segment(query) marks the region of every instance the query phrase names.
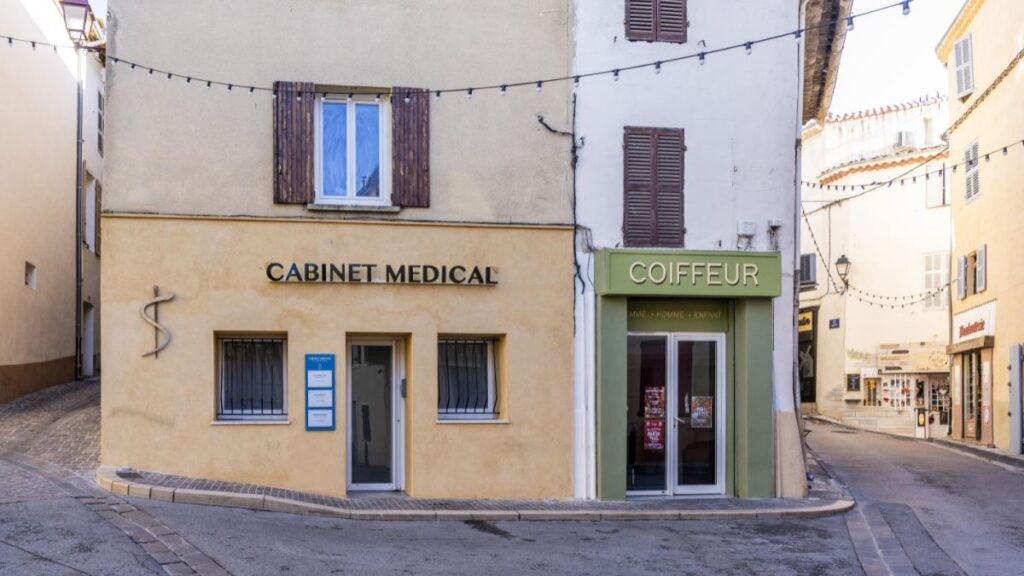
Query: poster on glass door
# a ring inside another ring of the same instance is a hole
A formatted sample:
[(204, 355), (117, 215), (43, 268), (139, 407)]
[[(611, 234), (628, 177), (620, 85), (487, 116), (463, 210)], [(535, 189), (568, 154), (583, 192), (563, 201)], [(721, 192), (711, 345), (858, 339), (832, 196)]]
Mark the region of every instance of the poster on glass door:
[(713, 421), (713, 396), (693, 396), (691, 403), (691, 428), (711, 428)]
[(664, 450), (665, 439), (664, 428), (664, 419), (645, 419), (644, 450)]

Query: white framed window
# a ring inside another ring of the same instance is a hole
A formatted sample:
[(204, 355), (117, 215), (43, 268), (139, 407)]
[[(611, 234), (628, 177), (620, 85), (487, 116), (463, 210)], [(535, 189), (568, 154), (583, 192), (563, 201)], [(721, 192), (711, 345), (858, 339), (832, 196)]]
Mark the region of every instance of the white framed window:
[(286, 367), (286, 338), (274, 336), (217, 336), (216, 341), (218, 362), (217, 367), (217, 420), (283, 420), (287, 418)]
[(973, 66), (973, 56), (972, 39), (970, 33), (956, 42), (954, 46), (955, 58), (956, 80), (957, 98), (964, 98), (974, 91)]
[(362, 95), (328, 95), (318, 97), (315, 109), (315, 158), (316, 204), (390, 205), (390, 191), (391, 139), (390, 103), (388, 99)]
[(450, 420), (481, 419), (494, 419), (499, 415), (497, 372), (495, 350), (497, 339), (471, 339), (455, 337), (439, 337), (438, 342), (438, 418)]
[(979, 159), (979, 142), (976, 140), (966, 147), (964, 154), (965, 180), (965, 199), (970, 200), (977, 196), (980, 192), (980, 183), (979, 174), (980, 170)]
[(925, 289), (930, 292), (935, 291), (922, 301), (926, 310), (941, 310), (946, 308), (947, 300), (947, 292), (941, 288), (946, 287), (949, 281), (949, 258), (948, 253), (934, 253), (932, 254), (925, 254), (924, 259)]
[(816, 266), (817, 262), (814, 254), (802, 254), (800, 258), (800, 267), (799, 286), (801, 290), (813, 289), (817, 286), (816, 277)]

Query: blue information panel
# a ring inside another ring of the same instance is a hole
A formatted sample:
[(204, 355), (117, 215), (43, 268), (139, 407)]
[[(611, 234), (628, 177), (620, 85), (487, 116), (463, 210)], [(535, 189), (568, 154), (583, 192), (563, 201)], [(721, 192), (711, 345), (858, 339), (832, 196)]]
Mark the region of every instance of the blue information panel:
[(305, 359), (305, 375), (306, 431), (335, 431), (335, 356), (331, 354), (306, 354)]

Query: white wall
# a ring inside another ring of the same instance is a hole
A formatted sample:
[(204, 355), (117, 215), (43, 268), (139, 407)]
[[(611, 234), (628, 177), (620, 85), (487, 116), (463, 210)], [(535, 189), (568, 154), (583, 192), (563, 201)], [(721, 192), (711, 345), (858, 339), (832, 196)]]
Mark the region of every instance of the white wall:
[[(795, 147), (798, 138), (800, 45), (788, 38), (756, 46), (749, 57), (742, 49), (708, 56), (703, 67), (693, 60), (664, 65), (660, 76), (649, 69), (621, 73), (619, 82), (606, 77), (582, 80), (577, 92), (577, 134), (586, 140), (580, 154), (577, 174), (578, 224), (591, 230), (594, 249), (622, 245), (623, 180), (622, 151), (624, 125), (685, 128), (685, 248), (697, 250), (735, 250), (737, 221), (750, 219), (758, 224), (753, 250), (769, 250), (767, 220), (781, 220), (780, 248), (783, 262), (783, 294), (775, 300), (775, 404), (778, 411), (793, 411), (793, 303), (792, 280), (795, 239), (794, 205)], [(692, 2), (688, 5), (690, 25), (687, 44), (629, 42), (624, 39), (624, 0), (577, 3), (575, 70), (580, 73), (666, 59), (793, 30), (798, 25), (798, 2), (765, 2), (761, 0), (736, 0), (728, 3)], [(588, 254), (579, 254), (588, 281), (586, 297), (577, 296), (577, 496), (593, 496), (593, 427), (593, 337), (593, 264)]]

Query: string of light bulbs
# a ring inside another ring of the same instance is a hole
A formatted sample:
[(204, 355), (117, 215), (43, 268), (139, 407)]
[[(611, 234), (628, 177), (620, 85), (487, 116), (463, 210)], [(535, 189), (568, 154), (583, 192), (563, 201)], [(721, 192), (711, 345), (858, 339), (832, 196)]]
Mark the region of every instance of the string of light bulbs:
[[(934, 289), (903, 296), (887, 296), (860, 289), (846, 281), (837, 282), (832, 274), (831, 265), (823, 253), (808, 219), (808, 215), (806, 211), (801, 210), (804, 221), (806, 225), (816, 253), (826, 272), (829, 282), (836, 293), (845, 294), (860, 302), (884, 309), (904, 309), (908, 306), (923, 302), (943, 293), (958, 280), (952, 279)], [(839, 288), (841, 282), (843, 287)]]
[[(903, 15), (909, 14), (912, 0), (901, 0), (873, 9), (786, 32), (722, 47), (704, 50), (694, 53), (621, 67), (527, 81), (516, 81), (459, 88), (426, 88), (438, 101), (443, 94), (462, 93), (469, 99), (479, 92), (497, 92), (504, 96), (511, 89), (534, 87), (537, 92), (541, 92), (546, 84), (571, 82), (578, 87), (583, 79), (609, 76), (616, 81), (626, 72), (651, 69), (658, 75), (664, 66), (690, 60), (697, 60), (700, 65), (704, 65), (711, 55), (742, 49), (749, 56), (756, 45), (785, 38), (792, 38), (799, 42), (806, 31), (829, 28), (841, 23), (844, 18), (848, 32), (854, 29), (856, 19), (901, 7)], [(258, 93), (269, 93), (274, 98), (278, 98), (277, 90), (273, 87), (228, 82), (195, 76), (149, 66), (142, 63), (108, 54), (107, 61), (130, 70), (141, 70), (149, 76), (164, 77), (168, 80), (183, 80), (190, 85), (224, 88), (228, 91), (252, 94)], [(39, 46), (53, 49), (55, 53), (61, 49), (79, 49), (73, 45), (62, 45), (0, 34), (0, 41), (6, 40), (9, 46), (20, 44), (30, 45), (34, 51)], [(364, 91), (349, 91), (350, 96), (373, 96), (378, 99), (390, 96), (390, 91)], [(315, 96), (321, 91), (288, 91), (299, 101), (304, 96)], [(403, 96), (407, 100), (414, 96), (411, 92)], [(96, 50), (86, 46), (85, 50)]]
[(943, 179), (947, 173), (956, 174), (959, 167), (974, 168), (983, 161), (989, 163), (993, 156), (1008, 156), (1010, 151), (1024, 151), (1024, 138), (978, 155), (976, 158), (955, 163), (942, 163), (939, 168), (919, 174), (913, 174), (918, 168), (930, 164), (937, 157), (947, 152), (947, 148), (925, 159), (900, 175), (888, 180), (865, 183), (838, 185), (828, 185), (800, 180), (803, 186), (814, 189), (842, 191), (861, 189), (857, 194), (840, 198), (825, 200), (802, 200), (802, 202), (826, 202), (806, 213), (812, 215), (848, 200), (856, 198), (870, 192), (897, 184), (904, 186), (907, 182), (916, 183), (918, 179), (922, 178), (927, 182), (933, 175)]

